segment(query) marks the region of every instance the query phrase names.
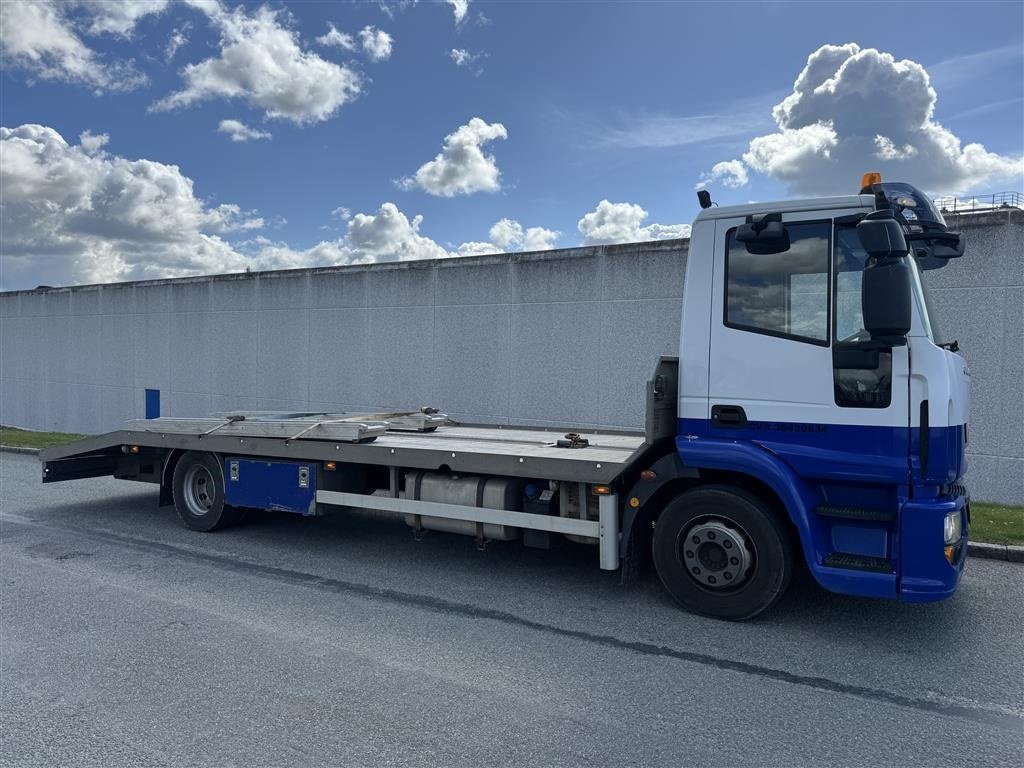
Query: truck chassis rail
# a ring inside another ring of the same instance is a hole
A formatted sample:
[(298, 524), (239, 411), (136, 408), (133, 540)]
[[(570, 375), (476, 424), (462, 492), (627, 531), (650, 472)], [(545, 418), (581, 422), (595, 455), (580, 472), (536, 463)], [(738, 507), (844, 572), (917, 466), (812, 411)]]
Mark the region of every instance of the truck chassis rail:
[(549, 532), (591, 537), (599, 540), (600, 566), (602, 570), (616, 570), (619, 566), (619, 544), (618, 497), (614, 494), (599, 496), (599, 520), (595, 521), (567, 517), (539, 515), (521, 512), (400, 498), (321, 490), (316, 493), (317, 503), (330, 505), (451, 519), (487, 524), (495, 524)]

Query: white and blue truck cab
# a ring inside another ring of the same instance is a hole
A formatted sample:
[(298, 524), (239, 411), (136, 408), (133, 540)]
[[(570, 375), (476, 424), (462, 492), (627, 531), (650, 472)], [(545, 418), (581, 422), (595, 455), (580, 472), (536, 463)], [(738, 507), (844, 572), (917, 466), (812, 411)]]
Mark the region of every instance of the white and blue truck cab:
[[(728, 207), (711, 207), (706, 196), (693, 227), (683, 303), (676, 445), (681, 466), (741, 487), (782, 507), (799, 537), (791, 543), (800, 549), (817, 583), (834, 592), (921, 602), (947, 598), (956, 589), (965, 559), (969, 499), (963, 484), (969, 401), (969, 371), (955, 343), (946, 343), (938, 334), (921, 274), (963, 254), (963, 245), (928, 198), (908, 184), (885, 184), (877, 174), (868, 174), (858, 195)], [(743, 558), (730, 557), (734, 572), (716, 567), (729, 553), (707, 541), (728, 542), (732, 551), (749, 549), (743, 531), (712, 513), (695, 534), (683, 526), (678, 542), (660, 547), (656, 532), (654, 556), (662, 571), (675, 559), (706, 592), (740, 577)], [(681, 601), (704, 597), (687, 584)]]
[(747, 619), (767, 609), (784, 593), (799, 555), (821, 587), (838, 593), (919, 602), (942, 600), (955, 592), (966, 561), (969, 507), (964, 478), (970, 379), (964, 359), (936, 327), (921, 274), (963, 254), (961, 237), (950, 231), (930, 200), (913, 187), (868, 174), (857, 195), (717, 208), (703, 191), (689, 246), (678, 357), (662, 357), (647, 388), (644, 432), (573, 431), (503, 425), (456, 425), (434, 409), (387, 414), (230, 412), (202, 418), (131, 419), (125, 429), (42, 451), (43, 483), (106, 475), (159, 484), (161, 504), (173, 504), (186, 527), (203, 532), (238, 524), (251, 507), (310, 516), (359, 508), (395, 513), (420, 537), (428, 530), (473, 536), (481, 550), (489, 540), (521, 540), (524, 546), (548, 548), (563, 538), (598, 549), (600, 567), (631, 581), (651, 559), (665, 588), (685, 609), (725, 619)]

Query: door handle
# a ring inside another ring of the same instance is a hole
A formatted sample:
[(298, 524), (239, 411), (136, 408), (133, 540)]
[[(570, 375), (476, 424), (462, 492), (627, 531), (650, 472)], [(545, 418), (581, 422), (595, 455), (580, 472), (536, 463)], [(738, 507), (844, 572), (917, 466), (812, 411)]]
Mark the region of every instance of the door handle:
[(723, 405), (717, 404), (712, 407), (711, 414), (711, 421), (714, 426), (722, 428), (742, 428), (747, 426), (747, 418), (743, 408), (735, 405)]

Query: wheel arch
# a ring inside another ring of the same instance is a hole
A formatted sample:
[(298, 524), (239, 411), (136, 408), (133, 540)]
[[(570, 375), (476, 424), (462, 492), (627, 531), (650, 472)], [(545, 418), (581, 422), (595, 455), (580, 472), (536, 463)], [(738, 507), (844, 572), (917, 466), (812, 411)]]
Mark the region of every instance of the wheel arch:
[(161, 473), (159, 506), (173, 506), (173, 480), (175, 469), (181, 458), (188, 453), (203, 453), (212, 456), (220, 466), (221, 479), (223, 483), (224, 470), (221, 464), (221, 454), (209, 451), (176, 448), (170, 450), (166, 455)]
[(639, 476), (627, 492), (623, 515), (620, 555), (625, 558), (637, 553), (637, 543), (634, 538), (644, 525), (655, 522), (667, 504), (678, 495), (696, 487), (712, 485), (737, 487), (755, 496), (776, 512), (790, 534), (794, 545), (802, 551), (808, 563), (816, 562), (816, 549), (809, 523), (809, 516), (813, 503), (805, 486), (781, 460), (758, 447), (732, 443), (702, 461), (696, 456), (685, 462), (679, 450), (663, 456), (648, 468), (656, 474), (655, 480), (646, 480)]
[(175, 448), (170, 450), (164, 458), (163, 466), (161, 472), (159, 502), (158, 506), (162, 507), (169, 506), (173, 506), (174, 502), (172, 486), (175, 467), (180, 459), (187, 451), (184, 449)]
[(682, 461), (697, 468), (702, 482), (727, 483), (737, 485), (763, 499), (775, 509), (795, 537), (806, 563), (812, 566), (817, 563), (819, 546), (812, 525), (813, 510), (817, 502), (815, 490), (811, 488), (782, 460), (772, 452), (754, 443), (739, 441), (711, 440), (698, 441), (700, 445), (676, 440)]

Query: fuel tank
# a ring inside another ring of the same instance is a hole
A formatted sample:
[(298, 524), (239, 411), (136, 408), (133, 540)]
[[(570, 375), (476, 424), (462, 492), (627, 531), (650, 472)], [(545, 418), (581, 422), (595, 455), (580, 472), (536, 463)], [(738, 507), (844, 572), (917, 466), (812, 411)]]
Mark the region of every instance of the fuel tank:
[[(525, 483), (519, 479), (464, 475), (458, 475), (425, 471), (410, 471), (405, 476), (402, 497), (408, 499), (516, 511), (522, 510)], [(481, 535), (490, 540), (512, 540), (519, 537), (520, 529), (510, 526), (405, 514), (403, 519), (411, 527), (475, 536)]]

